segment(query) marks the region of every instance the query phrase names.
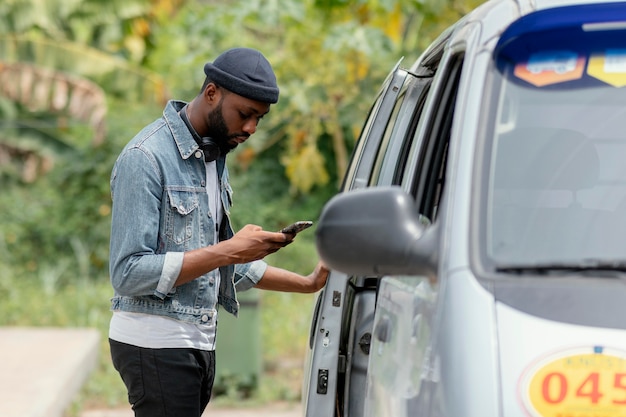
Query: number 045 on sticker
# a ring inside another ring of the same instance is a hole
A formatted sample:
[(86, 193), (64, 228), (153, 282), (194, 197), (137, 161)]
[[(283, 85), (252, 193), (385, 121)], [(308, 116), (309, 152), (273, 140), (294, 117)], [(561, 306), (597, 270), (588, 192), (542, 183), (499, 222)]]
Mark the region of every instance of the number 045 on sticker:
[(541, 361), (527, 371), (520, 385), (520, 395), (526, 408), (533, 417), (626, 417), (626, 352), (608, 352), (598, 346), (574, 351), (562, 352)]

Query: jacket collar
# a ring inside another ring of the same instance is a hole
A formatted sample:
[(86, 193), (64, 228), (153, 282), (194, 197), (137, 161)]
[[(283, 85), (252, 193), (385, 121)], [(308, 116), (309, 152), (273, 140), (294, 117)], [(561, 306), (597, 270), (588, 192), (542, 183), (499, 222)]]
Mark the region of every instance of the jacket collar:
[[(179, 113), (187, 103), (179, 100), (169, 100), (163, 112), (163, 117), (171, 132), (175, 143), (182, 159), (188, 159), (197, 151), (199, 151), (199, 146), (180, 116)], [(218, 173), (220, 179), (225, 166), (225, 161), (226, 155), (222, 155), (217, 161)]]
[(175, 143), (182, 159), (187, 159), (193, 155), (195, 151), (199, 150), (199, 147), (189, 130), (178, 113), (187, 103), (183, 101), (173, 100), (169, 100), (163, 112), (163, 117), (171, 132)]

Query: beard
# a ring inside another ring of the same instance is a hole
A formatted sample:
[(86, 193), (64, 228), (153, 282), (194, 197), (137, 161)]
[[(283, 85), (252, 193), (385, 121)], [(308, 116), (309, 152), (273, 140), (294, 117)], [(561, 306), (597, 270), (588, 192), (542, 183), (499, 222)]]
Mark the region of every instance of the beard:
[(229, 134), (222, 112), (222, 107), (223, 97), (216, 108), (207, 115), (208, 135), (210, 137), (219, 145), (222, 154), (226, 154), (238, 146), (238, 143), (230, 144), (229, 140), (235, 137), (244, 135), (246, 134)]

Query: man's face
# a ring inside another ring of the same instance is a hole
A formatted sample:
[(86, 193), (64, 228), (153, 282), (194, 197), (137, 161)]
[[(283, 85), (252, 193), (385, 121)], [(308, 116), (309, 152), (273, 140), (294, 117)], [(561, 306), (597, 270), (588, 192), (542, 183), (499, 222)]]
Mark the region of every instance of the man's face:
[(224, 151), (232, 150), (240, 144), (246, 141), (256, 130), (258, 123), (269, 110), (269, 104), (255, 101), (221, 89), (222, 94), (216, 107), (207, 114), (207, 134), (220, 144)]

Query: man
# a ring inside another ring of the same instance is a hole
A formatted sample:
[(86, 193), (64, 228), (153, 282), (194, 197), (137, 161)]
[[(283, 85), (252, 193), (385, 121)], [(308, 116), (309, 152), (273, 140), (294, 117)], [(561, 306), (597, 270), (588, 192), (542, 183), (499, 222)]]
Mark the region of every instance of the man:
[(215, 340), (217, 328), (218, 304), (226, 312), (238, 314), (236, 291), (253, 287), (270, 290), (310, 293), (318, 291), (325, 283), (329, 271), (320, 263), (308, 277), (268, 265), (261, 259), (290, 243), (295, 235), (265, 231), (259, 226), (247, 225), (234, 234), (229, 219), (232, 193), (225, 164), (226, 154), (253, 134), (259, 122), (278, 99), (279, 91), (271, 65), (259, 51), (246, 48), (235, 48), (225, 52), (204, 67), (206, 79), (199, 94), (191, 102), (169, 101), (161, 117), (141, 130), (126, 146), (118, 158), (111, 174), (111, 189), (113, 201), (110, 255), (110, 272), (114, 294), (109, 335), (112, 359), (128, 390), (129, 399), (136, 416), (156, 417), (165, 416), (200, 417), (209, 401), (215, 373)]

